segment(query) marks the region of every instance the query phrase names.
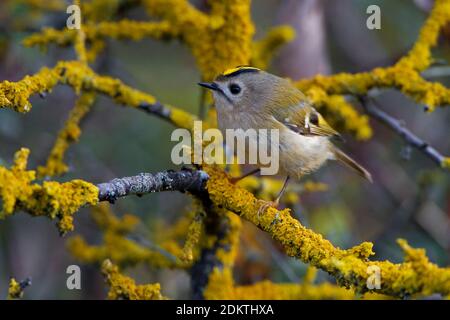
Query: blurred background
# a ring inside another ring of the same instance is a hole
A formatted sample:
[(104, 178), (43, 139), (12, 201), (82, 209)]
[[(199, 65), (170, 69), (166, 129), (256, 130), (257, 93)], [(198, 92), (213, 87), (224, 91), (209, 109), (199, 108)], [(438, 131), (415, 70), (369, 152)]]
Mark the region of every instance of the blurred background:
[[(409, 148), (399, 136), (372, 119), (374, 138), (364, 143), (347, 136), (341, 147), (371, 171), (374, 178), (374, 184), (367, 183), (351, 172), (331, 163), (312, 176), (312, 180), (329, 184), (326, 192), (303, 194), (295, 209), (301, 222), (327, 238), (342, 249), (367, 241), (374, 242), (375, 259), (401, 262), (402, 253), (395, 241), (399, 237), (406, 238), (412, 246), (425, 248), (430, 259), (441, 266), (449, 265), (450, 239), (450, 175), (417, 150)], [(433, 1), (389, 0), (253, 0), (252, 14), (257, 30), (255, 37), (260, 39), (273, 25), (290, 24), (297, 30), (297, 38), (281, 50), (270, 68), (270, 72), (295, 79), (345, 71), (358, 72), (392, 64), (410, 49)], [(115, 104), (110, 98), (100, 97), (84, 123), (80, 142), (69, 149), (65, 157), (72, 170), (59, 181), (79, 178), (96, 183), (119, 177), (174, 168), (170, 159), (172, 126), (156, 118)], [(69, 291), (66, 287), (66, 266), (79, 263), (65, 250), (65, 239), (61, 239), (56, 228), (45, 218), (33, 218), (21, 212), (0, 222), (0, 297), (6, 297), (9, 277), (20, 279), (31, 277), (34, 284), (26, 290), (25, 297), (29, 299), (104, 299), (107, 289), (98, 267), (82, 265), (82, 290)], [(175, 41), (163, 42), (146, 39), (139, 42), (111, 41), (94, 66), (99, 73), (118, 77), (129, 85), (154, 95), (161, 101), (198, 114), (200, 101), (199, 74), (188, 49)], [(36, 96), (32, 97), (33, 110), (25, 115), (6, 109), (0, 110), (0, 164), (9, 166), (15, 151), (22, 147), (31, 148), (29, 168), (44, 164), (57, 133), (74, 103), (75, 95), (70, 87), (58, 86), (45, 100)], [(16, 81), (39, 70), (43, 66), (53, 66), (57, 60), (75, 59), (73, 50), (51, 46), (47, 52), (21, 46), (21, 39), (44, 26), (58, 26), (66, 16), (64, 12), (39, 15), (20, 1), (0, 1), (0, 80)], [(306, 270), (306, 265), (285, 256), (268, 235), (248, 224), (242, 236), (241, 249), (234, 273), (237, 284), (246, 284), (265, 279), (281, 282), (299, 281)], [(385, 90), (377, 97), (380, 107), (401, 120), (415, 133), (444, 154), (450, 155), (449, 125), (450, 121), (450, 108), (439, 108), (431, 114), (423, 113), (423, 108), (394, 90)], [(169, 223), (173, 222), (186, 210), (190, 197), (176, 193), (157, 193), (140, 198), (130, 197), (118, 201), (112, 208), (116, 214), (132, 213), (141, 217), (151, 234), (153, 220), (162, 219)], [(143, 265), (127, 270), (139, 283), (161, 281), (163, 294), (175, 298), (189, 298), (189, 276), (185, 271), (153, 270)], [(75, 218), (75, 231), (67, 237), (82, 233), (92, 244), (100, 241), (101, 235), (84, 208)], [(366, 25), (366, 8), (373, 3), (381, 7), (382, 30), (367, 30)], [(440, 46), (432, 54), (443, 61), (450, 61), (450, 31), (442, 37)], [(450, 73), (447, 65), (443, 64), (439, 73), (430, 75), (434, 80), (449, 85)], [(125, 16), (139, 20), (147, 19), (142, 10), (132, 10)], [(318, 281), (334, 281), (323, 272), (319, 272)], [(205, 6), (205, 1), (191, 1), (200, 7)]]

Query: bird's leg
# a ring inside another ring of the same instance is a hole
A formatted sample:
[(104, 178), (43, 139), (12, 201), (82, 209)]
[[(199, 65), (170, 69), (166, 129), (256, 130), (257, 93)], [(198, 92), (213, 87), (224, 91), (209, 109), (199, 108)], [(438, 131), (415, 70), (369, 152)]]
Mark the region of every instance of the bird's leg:
[(290, 178), (291, 177), (287, 176), (284, 182), (283, 186), (278, 195), (274, 201), (258, 200), (258, 201), (262, 202), (262, 204), (258, 211), (257, 215), (259, 221), (259, 216), (264, 212), (270, 207), (277, 208), (279, 204), (280, 200), (284, 193), (287, 187)]
[(288, 183), (290, 179), (290, 178), (291, 177), (287, 176), (284, 182), (283, 186), (278, 195), (276, 199), (275, 200), (276, 205), (278, 206), (279, 202), (285, 191), (288, 185)]
[(259, 172), (260, 170), (261, 169), (257, 168), (239, 177), (230, 178), (230, 182), (233, 184), (235, 184), (241, 180), (249, 176)]

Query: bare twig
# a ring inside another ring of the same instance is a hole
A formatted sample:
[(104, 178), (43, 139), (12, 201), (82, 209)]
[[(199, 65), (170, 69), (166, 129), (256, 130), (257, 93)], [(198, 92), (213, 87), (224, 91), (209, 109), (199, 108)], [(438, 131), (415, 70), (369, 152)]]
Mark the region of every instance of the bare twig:
[(419, 137), (406, 127), (402, 121), (393, 117), (378, 107), (376, 100), (370, 97), (359, 97), (360, 102), (365, 110), (370, 116), (379, 121), (387, 126), (399, 135), (411, 146), (416, 148), (422, 152), (436, 163), (437, 165), (442, 166), (445, 161), (446, 157)]
[(161, 103), (157, 101), (156, 103), (151, 104), (144, 102), (142, 102), (139, 106), (138, 104), (138, 109), (150, 114), (155, 115), (162, 119), (172, 122), (171, 118), (170, 117), (171, 111), (165, 106)]
[(200, 195), (205, 192), (205, 184), (209, 176), (203, 171), (193, 171), (185, 169), (180, 171), (174, 171), (170, 170), (153, 174), (149, 173), (142, 173), (136, 176), (127, 177), (114, 179), (110, 182), (98, 184), (97, 186), (99, 190), (99, 201), (107, 201), (114, 203), (119, 197), (123, 197), (129, 195), (142, 195), (148, 193), (167, 191), (172, 191), (189, 192), (196, 195)]

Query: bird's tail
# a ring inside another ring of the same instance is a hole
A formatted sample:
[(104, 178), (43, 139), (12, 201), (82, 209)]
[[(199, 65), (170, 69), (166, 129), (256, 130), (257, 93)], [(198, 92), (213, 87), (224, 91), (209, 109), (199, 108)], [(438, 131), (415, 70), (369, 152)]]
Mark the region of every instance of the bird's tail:
[(334, 155), (336, 160), (355, 171), (357, 174), (371, 182), (373, 182), (371, 174), (354, 160), (347, 155), (342, 151), (336, 148), (334, 148)]

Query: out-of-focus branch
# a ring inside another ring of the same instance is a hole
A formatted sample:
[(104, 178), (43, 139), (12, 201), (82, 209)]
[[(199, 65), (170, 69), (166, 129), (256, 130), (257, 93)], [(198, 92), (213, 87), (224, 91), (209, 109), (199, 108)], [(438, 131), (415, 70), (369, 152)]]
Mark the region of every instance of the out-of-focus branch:
[(425, 141), (419, 137), (406, 127), (402, 121), (393, 117), (378, 107), (377, 101), (369, 96), (364, 96), (359, 99), (364, 109), (370, 116), (384, 124), (400, 136), (411, 146), (418, 149), (431, 159), (438, 165), (445, 168), (449, 167), (450, 163), (450, 158), (443, 155)]
[[(164, 21), (160, 22), (134, 21), (125, 19), (117, 22), (104, 21), (97, 24), (90, 24), (83, 27), (86, 36), (86, 40), (90, 41), (108, 38), (117, 39), (130, 39), (138, 42), (144, 38), (155, 38), (157, 39), (173, 37), (177, 36), (176, 30), (173, 29), (168, 22)], [(44, 28), (43, 30), (28, 37), (22, 43), (28, 47), (37, 46), (44, 47), (50, 43), (54, 43), (60, 46), (67, 46), (72, 45), (75, 39), (78, 30), (69, 30), (65, 29), (59, 30), (52, 28)]]
[(60, 175), (67, 172), (69, 168), (64, 162), (64, 156), (71, 143), (77, 142), (81, 133), (81, 127), (80, 129), (81, 121), (84, 119), (91, 109), (95, 101), (96, 95), (91, 92), (83, 92), (76, 102), (74, 107), (71, 111), (67, 120), (64, 126), (59, 133), (47, 159), (45, 166), (39, 166), (37, 170), (40, 178), (48, 176), (53, 176)]
[(114, 300), (118, 299), (127, 300), (163, 300), (168, 299), (161, 294), (160, 283), (141, 285), (137, 285), (133, 279), (124, 275), (119, 272), (119, 269), (116, 265), (112, 264), (110, 260), (105, 260), (102, 265), (102, 272), (106, 281), (110, 287), (108, 294), (108, 299)]
[(25, 280), (18, 282), (15, 278), (11, 278), (10, 281), (8, 291), (8, 300), (19, 299), (23, 298), (23, 294), (24, 290), (32, 284), (31, 278), (26, 278)]
[(183, 253), (182, 248), (177, 243), (164, 240), (160, 241), (156, 244), (151, 240), (141, 236), (138, 231), (138, 227), (142, 223), (137, 216), (130, 214), (126, 214), (119, 218), (112, 211), (108, 203), (103, 202), (97, 206), (91, 208), (91, 217), (97, 226), (101, 230), (102, 236), (101, 244), (92, 244), (86, 239), (80, 235), (72, 236), (67, 242), (67, 247), (70, 252), (76, 259), (82, 263), (91, 264), (101, 264), (105, 259), (110, 259), (121, 268), (133, 266), (139, 263), (143, 263), (154, 268), (185, 268), (189, 267), (189, 262), (185, 263), (177, 258)]
[(450, 0), (436, 0), (433, 9), (421, 29), (418, 37), (412, 49), (396, 63), (392, 66), (384, 68), (376, 68), (370, 71), (352, 74), (346, 73), (340, 73), (329, 76), (318, 75), (313, 78), (297, 81), (297, 87), (305, 92), (317, 104), (323, 103), (327, 95), (365, 95), (370, 90), (376, 88), (396, 88), (419, 103), (426, 106), (427, 111), (434, 111), (436, 107), (449, 105), (450, 101), (450, 90), (440, 83), (427, 81), (420, 73), (429, 68), (434, 61), (432, 50), (438, 43), (440, 32), (450, 21)]
[(168, 170), (170, 171), (161, 172), (154, 174), (146, 173), (142, 173), (136, 176), (118, 178), (106, 183), (97, 184), (99, 191), (99, 201), (107, 201), (114, 203), (119, 197), (123, 197), (129, 195), (142, 195), (147, 193), (151, 193), (165, 191), (172, 191), (189, 192), (198, 195), (203, 193), (208, 176), (204, 171), (198, 171), (182, 170), (177, 172)]
[(52, 90), (57, 84), (65, 84), (73, 87), (76, 92), (83, 90), (100, 93), (110, 97), (118, 103), (137, 108), (159, 116), (179, 127), (190, 128), (196, 117), (185, 111), (171, 106), (161, 104), (151, 95), (135, 89), (128, 86), (121, 81), (117, 79), (106, 76), (99, 75), (86, 65), (78, 61), (61, 61), (54, 67), (50, 69), (44, 67), (34, 75), (24, 77), (22, 80), (15, 82), (4, 81), (0, 83), (0, 108), (10, 108), (16, 111), (25, 113), (31, 111), (31, 105), (29, 100), (31, 95), (48, 92)]

